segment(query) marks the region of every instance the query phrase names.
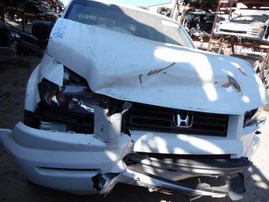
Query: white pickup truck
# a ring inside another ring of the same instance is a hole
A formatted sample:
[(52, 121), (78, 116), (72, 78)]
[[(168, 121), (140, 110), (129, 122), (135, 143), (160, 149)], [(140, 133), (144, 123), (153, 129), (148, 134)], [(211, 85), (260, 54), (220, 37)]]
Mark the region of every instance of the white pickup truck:
[[(48, 45), (42, 60), (32, 73), (27, 84), (25, 103), (25, 121), (17, 124), (13, 130), (0, 129), (0, 138), (5, 147), (14, 158), (20, 170), (29, 181), (46, 187), (78, 194), (108, 193), (117, 182), (145, 186), (152, 191), (177, 192), (194, 196), (230, 197), (234, 200), (234, 193), (238, 196), (244, 192), (242, 170), (251, 166), (251, 156), (259, 146), (259, 137), (255, 133), (265, 121), (256, 117), (259, 107), (267, 104), (267, 95), (263, 84), (248, 62), (232, 57), (205, 52), (197, 49), (184, 29), (175, 21), (167, 17), (151, 13), (144, 9), (90, 0), (73, 0), (66, 9), (62, 17), (57, 20), (50, 34)], [(229, 182), (238, 186), (211, 186), (198, 179), (195, 187), (191, 182), (197, 179), (225, 177), (232, 174)]]

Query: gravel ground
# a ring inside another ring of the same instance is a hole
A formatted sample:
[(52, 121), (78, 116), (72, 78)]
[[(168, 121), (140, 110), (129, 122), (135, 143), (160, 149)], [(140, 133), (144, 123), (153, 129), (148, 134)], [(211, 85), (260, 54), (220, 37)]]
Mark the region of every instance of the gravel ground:
[[(116, 185), (112, 192), (105, 197), (99, 195), (79, 196), (53, 190), (31, 184), (22, 176), (14, 163), (0, 143), (0, 201), (23, 201), (32, 202), (36, 201), (45, 202), (63, 201), (67, 202), (80, 201), (103, 202), (112, 201), (144, 202), (164, 202), (189, 201), (188, 197), (179, 194), (171, 195), (166, 195), (158, 193), (150, 193), (146, 188), (120, 184)], [(26, 82), (32, 70), (40, 60), (40, 57), (27, 56), (21, 57), (9, 63), (0, 64), (0, 128), (13, 128), (15, 124), (23, 119), (24, 94), (25, 90)], [(269, 159), (268, 155), (269, 151), (269, 120), (262, 129), (260, 136), (262, 140), (261, 146), (253, 158), (254, 165), (248, 170), (244, 172), (245, 176), (245, 183), (247, 192), (241, 202), (269, 202)], [(231, 201), (229, 198), (215, 199), (208, 197), (204, 197), (194, 201), (201, 202), (211, 202), (209, 201), (227, 202)], [(269, 112), (263, 112), (262, 115), (269, 117)]]

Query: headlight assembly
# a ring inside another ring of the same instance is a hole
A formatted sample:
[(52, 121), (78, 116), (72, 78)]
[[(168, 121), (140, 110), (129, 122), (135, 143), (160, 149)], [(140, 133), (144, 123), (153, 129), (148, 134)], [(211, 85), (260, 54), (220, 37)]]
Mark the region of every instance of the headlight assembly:
[(25, 119), (29, 126), (46, 130), (50, 129), (51, 130), (67, 131), (79, 133), (90, 134), (94, 134), (94, 120), (98, 112), (94, 110), (97, 106), (103, 109), (107, 109), (106, 116), (110, 116), (116, 113), (123, 113), (126, 108), (124, 103), (109, 97), (99, 94), (93, 92), (88, 85), (87, 81), (83, 78), (65, 67), (63, 85), (60, 86), (46, 79), (42, 79), (38, 84), (38, 88), (40, 99), (40, 101), (34, 113), (28, 112), (27, 111)]
[(259, 23), (254, 22), (256, 23), (251, 23), (250, 26), (250, 28), (248, 32), (251, 34), (259, 34), (262, 28), (261, 24)]
[[(65, 81), (63, 87), (59, 87), (59, 86), (47, 80), (43, 79), (38, 85), (38, 88), (40, 97), (40, 101), (35, 113), (39, 119), (39, 124), (34, 124), (39, 126), (41, 129), (43, 125), (48, 123), (51, 125), (63, 124), (67, 131), (71, 131), (75, 132), (88, 134), (92, 134), (94, 129), (94, 105), (99, 105), (99, 96), (92, 92), (88, 86), (84, 83), (78, 83)], [(58, 130), (62, 130), (58, 128)]]
[(94, 112), (93, 106), (95, 105), (97, 101), (94, 97), (94, 95), (88, 87), (82, 84), (72, 83), (66, 84), (62, 87), (57, 86), (57, 85), (43, 79), (38, 85), (40, 95), (41, 103), (44, 107), (52, 109), (56, 111), (68, 113), (83, 114), (93, 114)]
[(246, 127), (252, 125), (253, 123), (257, 123), (258, 117), (260, 114), (262, 109), (260, 108), (256, 108), (258, 109), (254, 109), (250, 111), (248, 111), (245, 113), (244, 122), (244, 127)]

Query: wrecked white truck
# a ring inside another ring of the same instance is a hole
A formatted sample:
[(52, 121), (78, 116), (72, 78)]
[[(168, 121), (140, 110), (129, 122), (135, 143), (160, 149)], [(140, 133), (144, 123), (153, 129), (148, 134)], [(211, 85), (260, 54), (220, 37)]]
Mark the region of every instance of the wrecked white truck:
[[(248, 62), (239, 59), (197, 50), (188, 35), (178, 23), (161, 15), (153, 14), (143, 9), (95, 1), (75, 0), (70, 3), (62, 17), (58, 19), (50, 34), (50, 39), (42, 60), (31, 74), (26, 90), (24, 123), (18, 123), (13, 130), (1, 129), (0, 134), (1, 140), (26, 178), (33, 183), (59, 190), (80, 194), (108, 193), (117, 182), (144, 186), (152, 191), (177, 192), (193, 196), (233, 197), (233, 193), (242, 194), (244, 189), (242, 170), (252, 165), (250, 158), (259, 145), (259, 138), (255, 133), (264, 122), (255, 116), (259, 108), (267, 103), (266, 93), (263, 84)], [(232, 172), (234, 176), (227, 183), (236, 182), (237, 186), (211, 186), (202, 182), (194, 185), (188, 182), (203, 177), (229, 176)]]

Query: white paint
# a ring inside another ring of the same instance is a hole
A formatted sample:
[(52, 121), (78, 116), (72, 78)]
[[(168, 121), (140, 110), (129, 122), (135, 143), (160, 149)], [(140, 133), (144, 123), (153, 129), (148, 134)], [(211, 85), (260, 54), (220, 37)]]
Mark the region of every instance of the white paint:
[[(108, 110), (96, 106), (95, 113), (94, 134), (82, 134), (34, 129), (18, 122), (13, 131), (0, 129), (0, 138), (9, 152), (13, 156), (26, 177), (35, 183), (52, 188), (81, 194), (96, 193), (91, 178), (98, 174), (119, 173), (118, 177), (106, 182), (106, 187), (100, 193), (108, 191), (118, 181), (131, 184), (135, 182), (141, 186), (145, 186), (153, 190), (157, 186), (166, 186), (179, 190), (183, 188), (133, 171), (128, 170), (122, 159), (127, 153), (142, 152), (183, 155), (187, 154), (210, 155), (227, 154), (234, 158), (251, 155), (257, 150), (260, 140), (254, 133), (258, 129), (259, 123), (243, 128), (244, 112), (259, 107), (267, 103), (266, 93), (262, 83), (249, 64), (239, 59), (212, 54), (197, 50), (169, 44), (165, 44), (98, 27), (86, 25), (60, 18), (51, 33), (51, 38), (44, 56), (42, 60), (30, 77), (26, 92), (25, 109), (34, 111), (39, 98), (37, 87), (39, 81), (44, 78), (60, 86), (63, 84), (64, 73), (63, 68), (65, 66), (86, 79), (90, 87), (94, 92), (112, 97), (124, 101), (141, 103), (186, 110), (228, 114), (229, 118), (227, 137), (220, 137), (192, 134), (179, 134), (138, 131), (130, 131), (130, 136), (121, 132), (121, 113), (116, 113), (107, 117)], [(228, 75), (240, 86), (240, 91), (231, 86), (223, 87), (229, 82)], [(201, 195), (210, 195), (216, 197), (221, 197), (218, 193), (210, 193), (201, 191)], [(193, 174), (199, 175), (199, 169), (192, 169)], [(184, 174), (178, 173), (177, 177), (182, 178)]]
[[(258, 78), (247, 62), (234, 58), (226, 56), (221, 56), (201, 51), (168, 44), (164, 44), (113, 31), (92, 26), (85, 25), (60, 18), (56, 24), (65, 22), (68, 25), (63, 38), (52, 38), (48, 46), (48, 53), (59, 62), (85, 78), (93, 91), (102, 94), (122, 100), (139, 102), (168, 107), (219, 113), (242, 114), (246, 111), (260, 106), (266, 104), (266, 93), (261, 82), (257, 82)], [(221, 86), (227, 82), (227, 75), (232, 76), (240, 85), (242, 92), (238, 93), (236, 89), (226, 89)], [(242, 97), (256, 97), (250, 102), (246, 102)], [(165, 69), (156, 74), (148, 75), (149, 72), (155, 71), (160, 69)], [(165, 68), (173, 63), (176, 63), (169, 68)], [(193, 97), (199, 97), (199, 99), (193, 99)]]

